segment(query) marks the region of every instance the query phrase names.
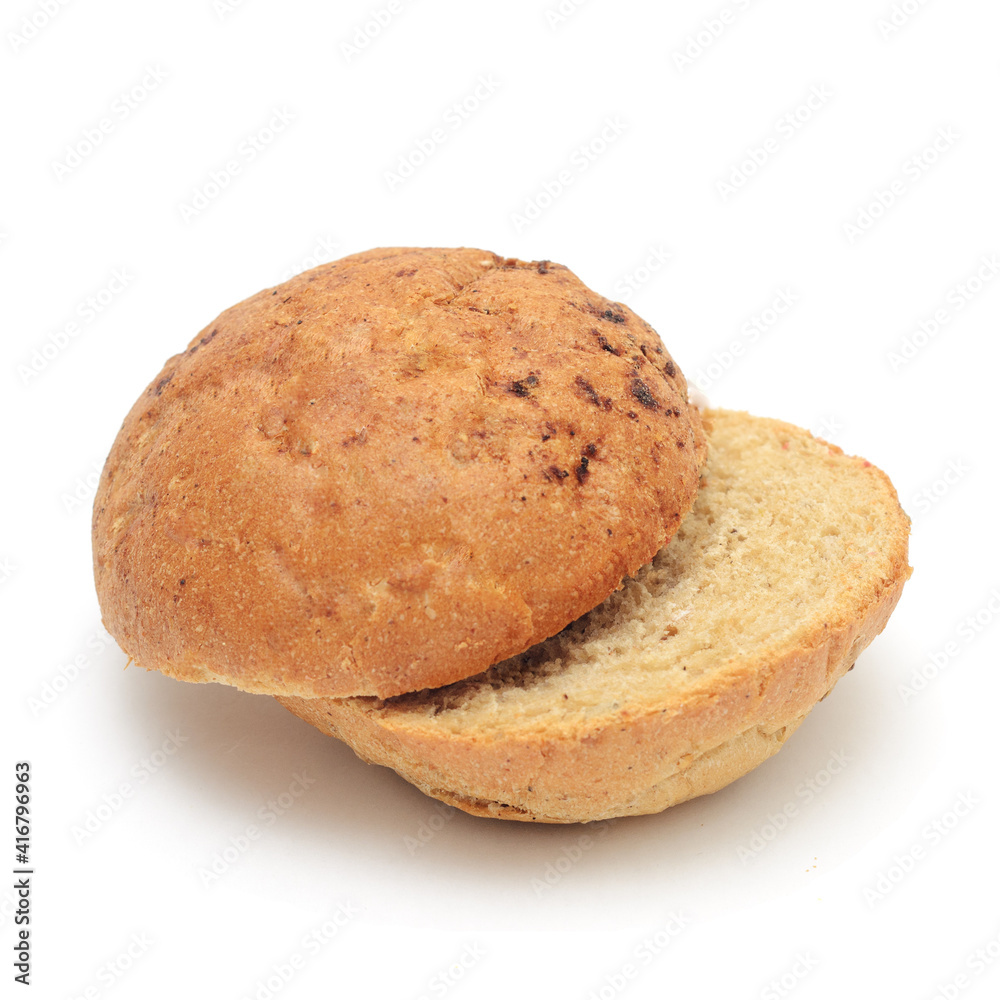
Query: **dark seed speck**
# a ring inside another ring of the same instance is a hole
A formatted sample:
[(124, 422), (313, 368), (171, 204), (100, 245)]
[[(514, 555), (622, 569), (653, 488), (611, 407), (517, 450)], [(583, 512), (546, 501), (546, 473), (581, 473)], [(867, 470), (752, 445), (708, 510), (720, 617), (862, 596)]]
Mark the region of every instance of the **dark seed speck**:
[(636, 378), (631, 381), (630, 389), (631, 393), (645, 408), (654, 410), (658, 408), (659, 404), (642, 379)]
[(601, 406), (601, 400), (598, 394), (592, 385), (585, 379), (581, 376), (577, 376), (575, 380), (575, 384), (587, 399), (596, 406)]

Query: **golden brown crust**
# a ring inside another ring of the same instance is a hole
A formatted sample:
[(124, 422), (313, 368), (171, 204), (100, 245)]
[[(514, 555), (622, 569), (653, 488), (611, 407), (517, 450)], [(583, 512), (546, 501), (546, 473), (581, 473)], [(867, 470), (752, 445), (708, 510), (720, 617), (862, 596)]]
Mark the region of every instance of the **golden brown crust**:
[[(815, 704), (828, 693), (887, 622), (910, 574), (907, 556), (908, 521), (885, 474), (862, 459), (847, 458), (838, 448), (820, 442), (815, 462), (836, 461), (870, 484), (870, 502), (883, 511), (886, 539), (884, 568), (840, 582), (817, 615), (810, 608), (799, 611), (811, 623), (792, 644), (763, 650), (751, 649), (663, 702), (637, 699), (600, 715), (560, 719), (544, 713), (526, 720), (498, 707), (491, 731), (437, 725), (433, 716), (389, 710), (373, 699), (279, 699), (287, 708), (324, 731), (345, 740), (363, 759), (391, 767), (427, 793), (473, 814), (528, 821), (564, 823), (654, 812), (727, 785), (774, 753)], [(760, 426), (776, 439), (810, 437), (792, 425), (728, 413), (727, 426)], [(788, 572), (807, 573), (819, 567), (795, 566)], [(706, 415), (710, 446), (713, 418)], [(726, 511), (713, 511), (726, 524)]]
[(227, 310), (167, 364), (129, 413), (108, 458), (95, 502), (93, 528), (95, 578), (105, 625), (137, 663), (190, 681), (217, 680), (251, 691), (298, 696), (393, 695), (466, 678), (552, 634), (598, 603), (670, 538), (694, 500), (705, 447), (698, 415), (687, 403), (686, 382), (653, 330), (626, 307), (598, 297), (562, 266), (505, 259), (479, 250), (380, 249), (316, 268)]

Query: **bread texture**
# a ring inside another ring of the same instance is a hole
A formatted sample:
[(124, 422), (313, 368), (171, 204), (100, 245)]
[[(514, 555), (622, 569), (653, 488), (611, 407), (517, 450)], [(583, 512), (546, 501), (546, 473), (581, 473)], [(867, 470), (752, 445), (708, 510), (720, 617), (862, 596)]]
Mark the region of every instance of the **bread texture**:
[(279, 699), (286, 707), (325, 732), (345, 740), (365, 760), (391, 767), (427, 794), (476, 815), (549, 823), (583, 822), (658, 811), (729, 784), (773, 754), (884, 627), (908, 577), (909, 521), (886, 474), (787, 423), (716, 409), (703, 417), (710, 449), (697, 501), (671, 542), (619, 590), (557, 635), (465, 681), (391, 699)]
[(220, 681), (248, 691), (303, 697), (392, 696), (473, 676), (551, 636), (603, 600), (671, 538), (695, 499), (705, 448), (698, 412), (688, 405), (685, 379), (652, 328), (626, 307), (595, 294), (563, 265), (503, 258), (482, 250), (389, 248), (359, 254), (313, 269), (224, 311), (157, 375), (126, 417), (101, 475), (93, 516), (94, 574), (105, 626), (135, 662), (187, 681)]

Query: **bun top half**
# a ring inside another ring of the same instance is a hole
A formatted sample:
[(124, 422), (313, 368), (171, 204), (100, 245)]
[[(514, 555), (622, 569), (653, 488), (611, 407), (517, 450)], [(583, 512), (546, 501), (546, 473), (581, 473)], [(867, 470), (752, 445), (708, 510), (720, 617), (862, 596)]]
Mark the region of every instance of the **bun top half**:
[(389, 248), (358, 254), (315, 268), (225, 310), (156, 376), (128, 414), (109, 455), (96, 496), (93, 520), (94, 571), (105, 626), (137, 664), (186, 680), (224, 682), (249, 691), (304, 697), (394, 696), (475, 675), (560, 630), (599, 603), (667, 543), (694, 502), (706, 448), (697, 410), (688, 405), (685, 378), (651, 327), (626, 307), (598, 296), (562, 265), (504, 258), (483, 250)]

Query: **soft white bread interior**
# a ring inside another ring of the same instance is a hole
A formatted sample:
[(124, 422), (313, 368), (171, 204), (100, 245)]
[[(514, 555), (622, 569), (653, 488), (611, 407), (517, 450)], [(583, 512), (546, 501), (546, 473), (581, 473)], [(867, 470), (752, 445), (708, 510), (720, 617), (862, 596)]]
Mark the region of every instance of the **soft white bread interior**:
[(317, 727), (346, 741), (363, 759), (392, 768), (426, 793), (473, 814), (525, 821), (564, 823), (650, 813), (723, 787), (772, 755), (884, 627), (911, 572), (907, 558), (909, 521), (887, 476), (862, 458), (853, 458), (795, 426), (742, 413), (710, 410), (704, 416), (710, 450), (696, 504), (668, 546), (599, 606), (553, 637), (471, 679), (394, 698), (280, 698), (281, 703)]

